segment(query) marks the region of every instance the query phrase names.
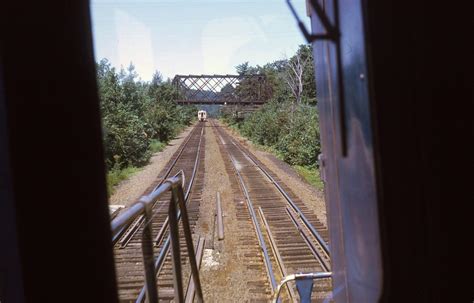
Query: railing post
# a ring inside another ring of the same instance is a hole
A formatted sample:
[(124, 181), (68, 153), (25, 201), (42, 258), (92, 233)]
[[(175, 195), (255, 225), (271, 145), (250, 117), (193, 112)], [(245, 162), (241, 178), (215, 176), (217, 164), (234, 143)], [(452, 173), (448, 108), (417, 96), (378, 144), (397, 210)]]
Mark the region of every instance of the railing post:
[(171, 241), (172, 257), (174, 289), (174, 301), (180, 303), (184, 302), (183, 288), (182, 281), (182, 274), (180, 253), (179, 230), (176, 205), (178, 199), (176, 191), (176, 187), (174, 184), (172, 187), (172, 192), (168, 215), (169, 219), (169, 224)]
[[(198, 302), (203, 302), (202, 290), (200, 282), (198, 269), (186, 205), (183, 187), (184, 179), (184, 174), (180, 177), (176, 176), (168, 179), (161, 185), (153, 191), (150, 195), (142, 197), (138, 202), (112, 221), (112, 229), (115, 235), (121, 232), (123, 228), (135, 220), (138, 216), (143, 215), (144, 220), (141, 245), (143, 257), (143, 261), (145, 276), (145, 284), (135, 302), (140, 303), (144, 302), (146, 297), (148, 302), (158, 302), (157, 276), (156, 275), (158, 269), (166, 257), (170, 244), (172, 251), (172, 260), (174, 276), (175, 302), (184, 302), (184, 298), (180, 249), (179, 232), (179, 220), (182, 215), (184, 236), (189, 255), (192, 275), (196, 296)], [(154, 252), (152, 234), (153, 205), (159, 197), (163, 195), (166, 191), (171, 191), (170, 203), (168, 212), (169, 228), (169, 236), (165, 242), (156, 260), (154, 260)], [(186, 195), (187, 198), (189, 190)]]
[(145, 203), (142, 201), (139, 202), (144, 204), (145, 210), (144, 214), (145, 216), (145, 220), (144, 229), (142, 235), (142, 247), (144, 268), (145, 272), (146, 292), (148, 300), (151, 303), (158, 302), (158, 291), (156, 285), (156, 281), (154, 263), (154, 258), (151, 221), (152, 215), (152, 205), (149, 203)]
[(203, 297), (201, 285), (199, 275), (199, 271), (197, 265), (195, 254), (194, 247), (192, 240), (191, 228), (190, 228), (186, 205), (185, 200), (183, 189), (180, 185), (174, 185), (172, 189), (174, 197), (176, 195), (179, 205), (181, 213), (184, 234), (188, 252), (189, 260), (191, 267), (192, 277), (195, 285), (197, 297), (197, 302), (203, 302)]

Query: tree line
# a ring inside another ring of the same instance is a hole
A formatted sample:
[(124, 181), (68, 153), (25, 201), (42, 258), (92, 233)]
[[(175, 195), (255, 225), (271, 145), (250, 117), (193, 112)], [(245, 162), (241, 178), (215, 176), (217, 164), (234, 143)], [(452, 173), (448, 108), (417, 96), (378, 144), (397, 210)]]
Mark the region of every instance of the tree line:
[[(291, 58), (279, 60), (262, 66), (251, 66), (246, 62), (237, 66), (236, 71), (240, 74), (261, 74), (266, 76), (266, 91), (271, 92), (271, 99), (258, 110), (243, 116), (237, 112), (221, 111), (223, 120), (239, 131), (244, 136), (259, 145), (266, 147), (275, 153), (283, 160), (292, 165), (317, 173), (317, 157), (320, 152), (320, 141), (319, 124), (317, 108), (316, 87), (314, 76), (312, 49), (310, 45), (301, 45), (297, 51)], [(253, 83), (243, 83), (236, 89), (242, 93), (251, 90)]]
[[(160, 149), (194, 119), (197, 108), (193, 106), (179, 106), (174, 101), (175, 91), (170, 79), (164, 80), (159, 72), (155, 72), (150, 82), (140, 80), (133, 64), (119, 70), (113, 67), (107, 59), (102, 59), (96, 66), (100, 100), (106, 165), (108, 174), (109, 194), (112, 190), (112, 186), (128, 176), (126, 172), (134, 172), (133, 168), (142, 166), (147, 163), (153, 152)], [(320, 152), (318, 116), (316, 107), (317, 103), (311, 45), (301, 45), (296, 53), (288, 59), (278, 60), (262, 66), (251, 66), (246, 62), (236, 67), (236, 71), (241, 75), (250, 74), (264, 74), (266, 79), (263, 90), (260, 86), (259, 93), (265, 98), (271, 98), (261, 109), (243, 117), (235, 112), (222, 112), (224, 120), (257, 144), (268, 147), (289, 164), (315, 170), (317, 166), (317, 156)], [(255, 98), (256, 86), (261, 85), (250, 78), (227, 90), (243, 98)]]
[(152, 153), (171, 139), (182, 129), (191, 123), (196, 110), (193, 106), (179, 106), (173, 101), (174, 89), (169, 79), (165, 81), (159, 72), (155, 72), (150, 82), (141, 81), (132, 63), (125, 69), (116, 70), (107, 59), (102, 59), (96, 66), (102, 119), (106, 166), (109, 173), (115, 173), (128, 167), (138, 167), (147, 163)]

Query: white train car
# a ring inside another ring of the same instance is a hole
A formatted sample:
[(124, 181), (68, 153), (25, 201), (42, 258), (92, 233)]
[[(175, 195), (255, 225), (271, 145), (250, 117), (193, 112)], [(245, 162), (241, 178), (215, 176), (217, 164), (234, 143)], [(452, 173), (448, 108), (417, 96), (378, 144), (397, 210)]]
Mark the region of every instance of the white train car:
[(198, 113), (198, 121), (203, 122), (207, 121), (207, 112), (203, 110), (199, 110)]

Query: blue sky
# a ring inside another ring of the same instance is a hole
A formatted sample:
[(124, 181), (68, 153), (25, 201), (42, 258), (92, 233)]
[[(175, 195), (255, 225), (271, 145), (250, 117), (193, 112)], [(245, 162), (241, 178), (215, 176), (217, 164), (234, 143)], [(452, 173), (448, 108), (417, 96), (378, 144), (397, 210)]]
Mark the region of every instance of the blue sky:
[[(246, 61), (253, 65), (265, 63), (291, 56), (301, 44), (305, 42), (284, 0), (259, 0), (249, 1), (227, 0), (209, 0), (205, 1), (189, 0), (91, 0), (91, 6), (94, 40), (94, 48), (96, 60), (107, 58), (115, 67), (128, 66), (131, 61), (142, 79), (148, 81), (156, 69), (166, 77), (172, 78), (176, 74), (235, 74), (235, 66)], [(294, 5), (309, 29), (309, 19), (306, 15), (305, 0), (293, 0)]]

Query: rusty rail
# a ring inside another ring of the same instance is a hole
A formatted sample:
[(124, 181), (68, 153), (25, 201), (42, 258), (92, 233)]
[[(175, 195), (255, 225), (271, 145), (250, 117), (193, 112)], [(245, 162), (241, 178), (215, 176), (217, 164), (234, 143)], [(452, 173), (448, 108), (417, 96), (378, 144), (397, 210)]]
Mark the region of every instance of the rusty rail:
[[(237, 167), (234, 157), (229, 153), (229, 157), (231, 160), (242, 190), (246, 199), (247, 205), (250, 215), (253, 224), (255, 229), (260, 247), (263, 255), (265, 266), (267, 270), (267, 274), (270, 281), (273, 293), (276, 290), (277, 286), (276, 280), (274, 274), (271, 261), (268, 252), (262, 232), (255, 213), (253, 204), (249, 194), (248, 190), (242, 177)], [(221, 141), (223, 142), (222, 136)]]
[[(144, 219), (143, 216), (140, 216), (126, 226), (123, 226), (121, 230), (115, 234), (112, 238), (112, 244), (114, 245), (120, 240), (121, 247), (126, 246), (133, 236), (139, 229), (142, 224)], [(193, 132), (198, 130), (193, 130), (188, 136), (185, 141), (182, 145), (176, 157), (171, 164), (165, 173), (164, 176), (160, 182), (152, 191), (156, 191), (158, 187), (162, 185), (164, 181), (168, 178), (173, 168), (184, 151), (188, 143), (192, 137)]]
[[(268, 223), (266, 219), (263, 211), (261, 207), (258, 208), (258, 209), (262, 221), (266, 230), (273, 253), (275, 257), (276, 262), (278, 265), (281, 273), (284, 277), (288, 275), (288, 273), (283, 261), (280, 253), (276, 244), (276, 242), (272, 234)], [(287, 289), (291, 302), (296, 302), (296, 297), (292, 288), (288, 286), (287, 285)]]
[[(163, 266), (166, 256), (169, 252), (172, 241), (171, 234), (169, 234), (159, 254), (154, 263), (154, 275), (156, 275), (161, 267)], [(204, 129), (201, 129), (201, 136), (199, 142), (192, 174), (185, 194), (183, 193), (184, 204), (187, 205), (189, 196), (195, 178), (198, 166), (199, 157), (201, 150), (202, 136)], [(158, 236), (154, 241), (156, 246), (163, 239), (158, 237), (164, 237), (165, 231), (169, 226), (171, 222), (170, 216), (168, 216), (158, 234)], [(136, 301), (142, 303), (145, 299), (146, 289), (144, 285)], [(181, 217), (181, 211), (177, 209), (177, 220), (179, 221)], [(202, 292), (200, 297), (202, 301)], [(175, 292), (176, 290), (176, 284), (175, 286)], [(171, 228), (169, 232), (171, 233)], [(179, 247), (179, 241), (178, 244)]]
[(304, 233), (303, 228), (289, 208), (286, 209), (286, 210), (290, 218), (304, 240), (306, 242), (312, 253), (315, 257), (320, 263), (325, 271), (330, 271), (330, 268), (326, 262), (320, 255), (313, 243), (310, 240), (306, 234)]
[(230, 139), (235, 146), (253, 162), (255, 166), (257, 166), (274, 185), (285, 199), (291, 207), (297, 214), (300, 219), (301, 219), (305, 226), (311, 233), (318, 242), (328, 256), (330, 256), (329, 248), (327, 244), (322, 237), (318, 232), (312, 225), (300, 209), (280, 185), (262, 166), (258, 164), (254, 157), (241, 147), (240, 144), (235, 144), (234, 139), (230, 137)]
[(125, 226), (143, 214), (146, 221), (142, 236), (142, 249), (145, 273), (145, 284), (146, 296), (149, 302), (158, 302), (158, 291), (156, 285), (156, 267), (154, 263), (153, 248), (153, 242), (151, 234), (151, 210), (154, 203), (164, 194), (169, 191), (173, 191), (169, 207), (170, 227), (170, 235), (173, 248), (173, 268), (175, 276), (175, 297), (179, 298), (179, 302), (183, 302), (183, 290), (181, 276), (181, 267), (178, 224), (179, 216), (178, 218), (177, 203), (181, 211), (179, 213), (182, 217), (183, 228), (190, 261), (192, 276), (199, 303), (202, 301), (202, 292), (192, 239), (182, 185), (182, 180), (181, 176), (176, 176), (166, 180), (163, 184), (150, 194), (141, 198), (138, 202), (112, 221), (111, 228), (114, 235), (118, 232)]
[[(271, 247), (274, 258), (273, 267), (279, 268), (282, 276), (287, 276), (289, 270), (296, 273), (303, 264), (308, 267), (313, 267), (312, 271), (317, 276), (326, 276), (330, 269), (326, 262), (325, 258), (329, 258), (329, 249), (325, 241), (312, 225), (306, 216), (305, 208), (298, 200), (292, 201), (291, 190), (287, 192), (279, 182), (266, 167), (249, 152), (236, 140), (219, 128), (215, 128), (220, 141), (227, 151), (239, 184), (247, 202), (247, 207), (252, 219), (252, 204), (257, 205), (261, 220), (259, 220), (266, 232), (267, 245)], [(292, 238), (289, 245), (279, 247), (278, 241), (287, 241), (282, 233), (291, 234), (301, 239)], [(295, 292), (293, 287), (283, 285), (280, 287), (287, 287), (290, 301), (298, 301), (298, 296)], [(282, 215), (286, 218), (282, 221), (287, 222), (288, 232), (281, 226), (282, 222), (277, 219), (275, 213), (283, 210)], [(296, 287), (300, 295), (300, 288), (306, 288), (301, 285), (310, 282), (300, 282)], [(281, 291), (272, 285), (272, 296)], [(304, 249), (295, 250), (299, 245), (305, 245)], [(267, 274), (272, 271), (271, 267), (266, 266)], [(249, 200), (254, 198), (256, 200), (249, 206)], [(269, 217), (269, 221), (265, 218), (264, 209)], [(273, 227), (278, 232), (272, 235)], [(301, 255), (302, 260), (293, 257)], [(296, 226), (296, 230), (291, 228), (292, 224)], [(266, 179), (263, 183), (258, 182), (264, 178)], [(248, 183), (248, 190), (243, 183)], [(298, 278), (304, 277), (297, 274)], [(268, 191), (268, 198), (265, 191)], [(288, 256), (288, 260), (283, 259)], [(277, 297), (277, 301), (282, 300)]]
[[(188, 303), (192, 303), (194, 299), (195, 295), (196, 288), (194, 282), (194, 280), (190, 277), (188, 281), (188, 285), (185, 298), (185, 302)], [(199, 238), (199, 239), (196, 250), (196, 261), (198, 269), (200, 268), (204, 250), (205, 240), (202, 236), (202, 238)]]

